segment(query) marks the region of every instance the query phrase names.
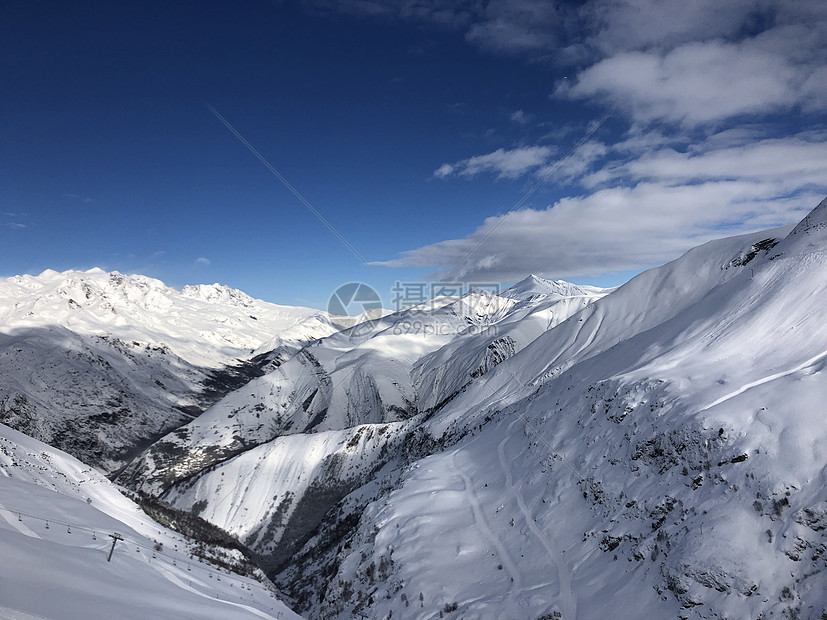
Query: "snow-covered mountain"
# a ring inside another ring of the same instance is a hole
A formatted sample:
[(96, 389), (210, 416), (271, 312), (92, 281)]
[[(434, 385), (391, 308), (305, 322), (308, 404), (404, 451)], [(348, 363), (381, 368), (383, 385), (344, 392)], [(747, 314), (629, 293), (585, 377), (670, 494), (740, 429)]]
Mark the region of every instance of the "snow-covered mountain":
[(823, 308), (827, 297), (827, 234), (824, 201), (801, 225), (711, 242), (662, 267), (644, 273), (609, 294), (531, 278), (498, 297), (481, 292), (388, 316), (366, 329), (357, 328), (328, 337), (220, 401), (199, 418), (154, 446), (132, 468), (133, 482), (232, 531), (259, 552), (275, 578), (310, 617), (388, 616), (527, 617), (687, 617), (816, 617), (826, 607), (827, 432), (822, 421), (827, 388), (822, 372), (827, 346)]
[(250, 355), (263, 344), (276, 337), (294, 342), (304, 342), (332, 333), (325, 313), (307, 308), (282, 306), (254, 299), (242, 292), (219, 284), (187, 286), (180, 290), (167, 286), (161, 281), (143, 276), (108, 273), (96, 268), (85, 272), (69, 271), (60, 273), (48, 270), (37, 276), (17, 276), (0, 281), (0, 313), (5, 331), (30, 329), (58, 325), (84, 336), (107, 336), (131, 343), (164, 347), (190, 365), (207, 368), (220, 368)]
[(38, 276), (18, 276), (0, 281), (0, 422), (61, 448), (109, 472), (119, 469), (145, 444), (188, 421), (228, 390), (261, 372), (248, 360), (259, 347), (277, 337), (280, 354), (289, 355), (314, 339), (336, 332), (325, 314), (311, 309), (286, 307), (255, 300), (240, 292), (220, 285), (192, 286), (177, 290), (151, 278), (92, 270), (85, 272), (45, 272)]
[[(143, 491), (158, 494), (181, 509), (198, 510), (200, 515), (237, 535), (258, 552), (272, 569), (290, 555), (322, 518), (325, 512), (350, 490), (372, 479), (380, 468), (400, 455), (402, 438), (459, 391), (558, 322), (602, 296), (603, 291), (534, 279), (537, 288), (531, 292), (526, 282), (500, 296), (478, 290), (460, 298), (444, 298), (399, 312), (315, 342), (270, 372), (230, 394), (193, 421), (159, 440), (126, 470), (119, 480)], [(454, 357), (447, 369), (439, 352)]]
[(528, 300), (540, 297), (575, 298), (582, 296), (604, 296), (609, 290), (590, 286), (573, 284), (562, 280), (551, 281), (533, 274), (503, 291), (501, 295), (505, 297), (520, 300)]
[[(827, 199), (797, 226), (712, 241), (611, 291), (530, 277), (498, 295), (476, 289), (461, 299), (445, 298), (304, 341), (272, 334), (258, 345), (263, 375), (248, 381), (140, 452), (117, 480), (195, 513), (234, 534), (258, 554), (261, 564), (306, 617), (503, 618), (820, 618), (827, 612), (827, 431), (825, 424), (827, 341)], [(27, 395), (43, 387), (29, 382)]]
[[(279, 577), (312, 615), (343, 618), (362, 610), (374, 618), (400, 612), (409, 617), (493, 617), (634, 618), (821, 617), (827, 607), (827, 428), (824, 424), (827, 284), (827, 200), (797, 227), (712, 242), (663, 267), (647, 272), (548, 331), (446, 404), (425, 426), (426, 439), (439, 448), (349, 495), (326, 519)], [(309, 592), (326, 586), (324, 602), (312, 601)]]
[[(234, 573), (197, 558), (199, 545), (154, 521), (102, 475), (68, 455), (0, 424), (0, 617), (11, 619), (47, 618), (55, 620), (130, 618), (141, 620), (148, 618), (298, 618), (277, 598), (267, 581)], [(108, 563), (113, 540), (109, 534), (118, 534), (120, 538)]]

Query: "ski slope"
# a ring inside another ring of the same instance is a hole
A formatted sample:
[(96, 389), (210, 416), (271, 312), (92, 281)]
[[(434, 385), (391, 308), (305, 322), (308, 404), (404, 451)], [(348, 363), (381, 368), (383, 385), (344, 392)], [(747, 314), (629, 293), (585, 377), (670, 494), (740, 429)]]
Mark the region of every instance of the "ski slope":
[[(192, 542), (154, 522), (104, 477), (75, 459), (0, 424), (0, 558), (0, 618), (93, 619), (202, 618), (298, 618), (263, 583), (190, 558)], [(108, 563), (113, 532), (122, 537)]]

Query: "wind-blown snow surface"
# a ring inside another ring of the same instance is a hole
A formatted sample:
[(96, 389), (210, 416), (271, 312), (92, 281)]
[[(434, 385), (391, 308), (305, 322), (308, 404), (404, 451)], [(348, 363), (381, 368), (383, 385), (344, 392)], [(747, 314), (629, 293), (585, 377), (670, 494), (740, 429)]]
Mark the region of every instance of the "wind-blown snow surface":
[[(827, 356), (827, 238), (825, 201), (794, 232), (772, 247), (790, 228), (710, 243), (661, 268), (645, 273), (546, 333), (448, 403), (429, 423), (429, 433), (447, 448), (387, 477), (382, 487), (354, 492), (326, 521), (279, 580), (327, 589), (324, 602), (305, 601), (312, 614), (343, 618), (361, 608), (378, 618), (391, 611), (422, 618), (455, 608), (457, 617), (514, 618), (561, 613), (563, 618), (722, 617), (821, 617), (827, 609), (827, 382), (823, 373)], [(342, 524), (348, 511), (359, 516), (359, 525), (334, 541), (324, 534)]]
[[(227, 572), (190, 558), (188, 549), (194, 543), (154, 522), (101, 475), (68, 455), (0, 424), (0, 607), (0, 618), (100, 619), (193, 618), (298, 618), (259, 581)], [(124, 540), (116, 546), (111, 562), (106, 562), (112, 540), (108, 535), (117, 532)]]
[[(311, 617), (435, 617), (535, 618), (559, 613), (564, 618), (629, 618), (820, 617), (827, 609), (827, 382), (823, 371), (827, 358), (827, 232), (826, 200), (801, 225), (707, 243), (666, 266), (646, 272), (604, 297), (592, 299), (559, 322), (542, 323), (539, 304), (518, 320), (519, 294), (504, 304), (476, 297), (466, 300), (476, 311), (458, 313), (449, 303), (424, 316), (419, 334), (393, 329), (412, 317), (388, 316), (372, 332), (332, 336), (220, 402), (178, 436), (180, 452), (165, 463), (160, 453), (143, 464), (146, 484), (159, 485), (178, 506), (202, 509), (203, 516), (239, 534), (272, 561), (275, 578)], [(433, 326), (449, 316), (485, 317), (478, 326), (499, 325), (495, 335), (435, 338)], [(243, 437), (254, 438), (238, 454), (198, 464), (201, 455)]]
[(231, 394), (190, 423), (161, 439), (123, 473), (121, 480), (144, 491), (155, 493), (182, 509), (191, 510), (237, 535), (260, 554), (271, 570), (283, 564), (314, 529), (325, 512), (343, 496), (375, 476), (380, 469), (403, 454), (405, 434), (420, 425), (440, 405), (456, 396), (468, 383), (485, 374), (554, 325), (605, 294), (602, 290), (532, 278), (500, 296), (477, 291), (459, 299), (444, 299), (385, 317), (372, 324), (337, 333), (308, 347), (267, 374)]
[(332, 335), (279, 359), (266, 374), (223, 398), (196, 419), (156, 442), (128, 467), (120, 479), (196, 513), (238, 535), (258, 552), (271, 575), (308, 617), (503, 618), (818, 618), (827, 612), (827, 387), (824, 370), (827, 359), (827, 200), (796, 226), (707, 243), (609, 293), (529, 278), (501, 296), (475, 292), (459, 300), (444, 299)]
[(309, 309), (284, 307), (253, 299), (242, 293), (219, 285), (186, 287), (180, 291), (144, 276), (128, 276), (94, 269), (86, 272), (45, 272), (39, 276), (18, 276), (0, 281), (0, 421), (65, 450), (107, 471), (117, 470), (145, 443), (184, 423), (215, 399), (204, 393), (224, 366), (239, 364), (239, 358), (247, 358), (265, 342), (275, 345), (285, 355), (295, 352), (308, 342), (336, 331), (323, 313)]

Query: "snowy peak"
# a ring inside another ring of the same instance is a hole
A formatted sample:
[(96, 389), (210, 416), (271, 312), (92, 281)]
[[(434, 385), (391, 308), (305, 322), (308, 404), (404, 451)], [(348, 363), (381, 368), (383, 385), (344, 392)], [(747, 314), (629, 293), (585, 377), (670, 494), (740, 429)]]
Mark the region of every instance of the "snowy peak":
[(794, 237), (798, 235), (812, 234), (827, 227), (827, 198), (821, 201), (791, 232), (789, 236)]
[(221, 284), (189, 287), (180, 291), (152, 278), (93, 269), (88, 271), (45, 272), (37, 276), (19, 276), (0, 280), (0, 378), (0, 421), (69, 452), (110, 473), (122, 468), (139, 448), (183, 424), (238, 385), (263, 372), (259, 365), (272, 360), (252, 360), (253, 356), (279, 347), (274, 362), (315, 340), (337, 332), (325, 313), (310, 309), (280, 306), (255, 299)]
[(254, 299), (242, 291), (216, 283), (211, 285), (189, 285), (184, 287), (180, 292), (185, 296), (212, 303), (219, 303), (243, 307), (250, 307), (254, 305)]
[(827, 249), (827, 198), (825, 198), (795, 227), (779, 245), (773, 255), (786, 254), (798, 254), (815, 251), (822, 251)]
[[(254, 299), (242, 292), (220, 284), (188, 286), (181, 290), (170, 287), (159, 280), (139, 275), (125, 275), (118, 272), (108, 273), (98, 268), (85, 271), (45, 271), (38, 276), (17, 276), (0, 281), (0, 311), (6, 329), (29, 329), (57, 324), (84, 335), (112, 335), (124, 341), (169, 347), (175, 354), (195, 365), (215, 368), (249, 355), (275, 336), (304, 323), (305, 329), (292, 330), (297, 342), (308, 341), (334, 332), (325, 313), (307, 308), (282, 306)], [(312, 317), (319, 317), (320, 321), (306, 321)]]
[(521, 300), (552, 296), (563, 297), (575, 297), (599, 295), (603, 295), (608, 291), (597, 287), (577, 285), (561, 280), (552, 281), (532, 274), (501, 293), (503, 297)]

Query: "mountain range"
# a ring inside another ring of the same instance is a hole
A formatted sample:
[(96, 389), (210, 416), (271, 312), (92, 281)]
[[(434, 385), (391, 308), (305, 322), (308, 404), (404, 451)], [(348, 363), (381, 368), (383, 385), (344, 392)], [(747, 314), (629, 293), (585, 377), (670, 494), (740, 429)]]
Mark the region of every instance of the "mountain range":
[[(172, 289), (153, 279), (97, 270), (20, 276), (0, 281), (0, 422), (8, 427), (3, 436), (10, 446), (40, 440), (94, 467), (102, 485), (156, 500), (219, 527), (241, 542), (294, 611), (306, 617), (503, 618), (818, 618), (827, 613), (827, 432), (825, 422), (827, 343), (827, 199), (797, 225), (712, 241), (613, 290), (529, 277), (499, 294), (476, 289), (459, 298), (441, 298), (354, 325), (316, 310), (272, 305), (219, 285)], [(4, 486), (3, 505), (26, 492)], [(32, 493), (28, 510), (46, 510)]]

